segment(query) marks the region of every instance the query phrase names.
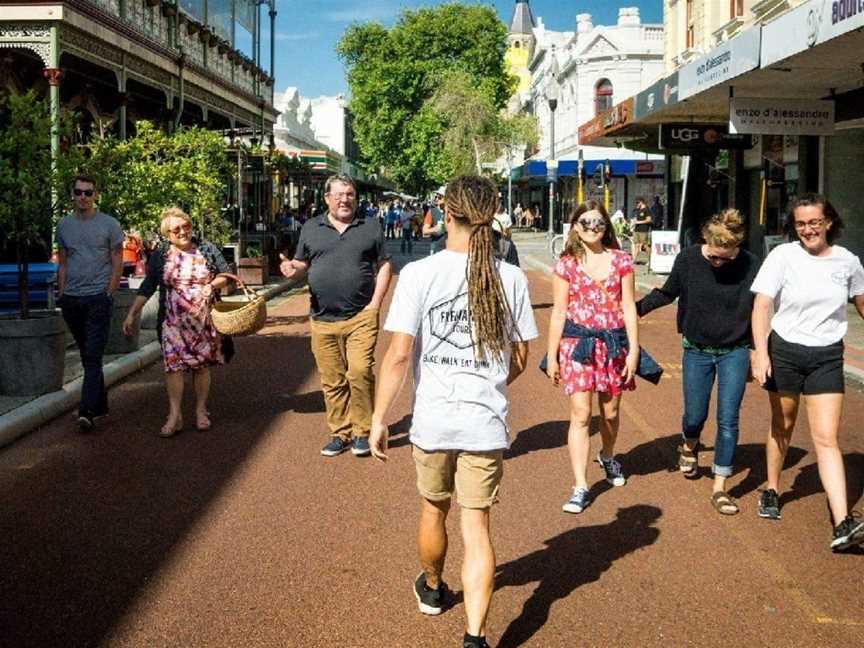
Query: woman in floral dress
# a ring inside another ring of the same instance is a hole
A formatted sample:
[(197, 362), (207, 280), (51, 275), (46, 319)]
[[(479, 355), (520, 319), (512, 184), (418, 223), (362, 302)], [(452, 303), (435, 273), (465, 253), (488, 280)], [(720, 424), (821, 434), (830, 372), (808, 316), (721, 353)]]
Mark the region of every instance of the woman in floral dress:
[(596, 458), (604, 470), (607, 481), (614, 486), (623, 486), (626, 482), (621, 465), (613, 456), (619, 425), (619, 406), (623, 391), (635, 389), (634, 378), (638, 364), (639, 350), (632, 257), (620, 250), (609, 216), (601, 203), (590, 200), (577, 207), (571, 218), (571, 230), (564, 252), (554, 268), (554, 302), (550, 320), (547, 373), (556, 385), (562, 384), (570, 400), (570, 423), (568, 437), (568, 448), (575, 481), (574, 492), (562, 509), (568, 513), (581, 513), (591, 502), (587, 478), (590, 449), (589, 431), (593, 394), (597, 392), (601, 417), (602, 446)]
[(149, 257), (147, 275), (123, 324), (124, 332), (131, 331), (135, 320), (146, 302), (158, 288), (159, 298), (158, 333), (162, 347), (169, 403), (169, 415), (159, 434), (164, 437), (171, 437), (183, 428), (181, 405), (184, 388), (184, 373), (192, 372), (196, 401), (196, 429), (203, 431), (210, 429), (211, 425), (207, 404), (211, 379), (209, 367), (225, 363), (223, 340), (214, 328), (210, 314), (210, 304), (214, 291), (225, 286), (229, 280), (215, 275), (228, 271), (228, 266), (218, 248), (205, 241), (199, 243), (192, 237), (192, 224), (188, 215), (178, 208), (169, 208), (163, 211), (160, 232), (169, 240)]

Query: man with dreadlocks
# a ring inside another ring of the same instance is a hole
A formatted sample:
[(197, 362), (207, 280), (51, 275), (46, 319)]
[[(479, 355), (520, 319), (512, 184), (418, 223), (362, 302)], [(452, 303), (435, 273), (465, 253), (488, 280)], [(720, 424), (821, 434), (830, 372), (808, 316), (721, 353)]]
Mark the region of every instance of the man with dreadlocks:
[(419, 493), (422, 499), (418, 533), (419, 557), (423, 569), (412, 585), (422, 614), (441, 614), (446, 586), (442, 579), (447, 546), (446, 519), (454, 489), (461, 508), (461, 526), (465, 548), (462, 579), (467, 620), (464, 648), (486, 648), (486, 620), (493, 590), (495, 558), (489, 532), (489, 512), (498, 495), (503, 468), (503, 452), (509, 445), (506, 386), (523, 372), (527, 359), (528, 341), (538, 336), (525, 275), (521, 270), (494, 257), (492, 225), (498, 202), (498, 190), (490, 180), (472, 176), (458, 177), (446, 186), (444, 224), (447, 234), (446, 250), (406, 266), (401, 272), (385, 326), (393, 335), (380, 372), (369, 445), (375, 457), (386, 461), (388, 431), (383, 418), (400, 389), (413, 355), (415, 393), (411, 437)]

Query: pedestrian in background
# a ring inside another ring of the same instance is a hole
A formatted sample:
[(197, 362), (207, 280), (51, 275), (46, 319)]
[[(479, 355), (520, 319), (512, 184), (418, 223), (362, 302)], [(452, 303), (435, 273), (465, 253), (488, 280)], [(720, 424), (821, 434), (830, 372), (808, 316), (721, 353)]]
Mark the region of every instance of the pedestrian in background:
[(752, 293), (750, 289), (759, 267), (758, 258), (740, 247), (746, 235), (746, 223), (737, 210), (728, 209), (707, 220), (701, 231), (704, 242), (687, 248), (678, 254), (666, 282), (636, 303), (639, 317), (678, 300), (677, 329), (682, 336), (683, 356), (683, 396), (684, 408), (678, 465), (681, 473), (688, 478), (698, 477), (698, 455), (701, 433), (708, 415), (713, 383), (717, 380), (717, 423), (713, 468), (714, 479), (711, 502), (717, 512), (728, 515), (736, 514), (740, 508), (726, 491), (726, 479), (733, 474), (739, 431), (739, 415), (750, 367)]
[(350, 449), (355, 456), (369, 455), (369, 438), (375, 385), (374, 354), (378, 332), (380, 307), (387, 292), (391, 276), (391, 263), (386, 254), (383, 233), (377, 221), (356, 212), (356, 185), (350, 176), (334, 175), (325, 182), (325, 200), (329, 210), (307, 222), (302, 229), (294, 259), (282, 261), (280, 268), (285, 277), (299, 281), (308, 275), (311, 300), (311, 344), (321, 381), (331, 439), (321, 450), (322, 455), (332, 457)]
[(178, 207), (169, 207), (161, 213), (160, 232), (167, 240), (149, 257), (146, 275), (122, 325), (124, 334), (131, 336), (135, 322), (146, 302), (158, 289), (159, 295), (157, 331), (162, 350), (169, 409), (168, 416), (158, 435), (164, 438), (173, 436), (183, 429), (182, 404), (186, 373), (191, 373), (195, 397), (195, 428), (201, 432), (211, 429), (211, 420), (207, 404), (211, 383), (210, 366), (223, 364), (233, 353), (233, 342), (219, 335), (213, 325), (210, 308), (215, 292), (226, 286), (229, 279), (216, 275), (230, 271), (219, 247), (207, 241), (199, 241), (192, 235), (193, 225), (189, 216)]
[(399, 217), (398, 204), (394, 201), (390, 203), (385, 216), (385, 237), (388, 239), (396, 239), (396, 227), (399, 221)]
[(96, 182), (92, 177), (80, 174), (73, 180), (72, 197), (74, 212), (61, 219), (57, 226), (56, 235), (58, 250), (58, 305), (78, 348), (84, 373), (77, 422), (80, 431), (92, 430), (97, 419), (107, 415), (109, 410), (103, 370), (103, 358), (108, 338), (113, 307), (113, 296), (119, 285), (123, 266), (123, 244), (125, 236), (117, 220), (95, 208), (98, 197)]
[(444, 248), (445, 243), (446, 231), (444, 224), (444, 195), (447, 188), (442, 186), (434, 195), (432, 200), (424, 216), (422, 234), (429, 237), (430, 241), (430, 255), (434, 254)]
[(527, 358), (529, 340), (537, 337), (526, 277), (521, 270), (494, 259), (491, 224), (498, 199), (495, 184), (485, 178), (466, 176), (453, 180), (446, 188), (445, 204), (446, 250), (405, 266), (401, 272), (385, 328), (393, 333), (381, 370), (373, 422), (371, 445), (375, 456), (386, 461), (388, 431), (384, 422), (413, 358), (415, 394), (410, 436), (422, 505), (418, 531), (419, 557), (423, 569), (412, 585), (421, 613), (437, 616), (444, 610), (446, 587), (442, 579), (447, 549), (446, 519), (454, 490), (461, 508), (461, 526), (465, 553), (462, 576), (467, 625), (463, 648), (487, 648), (486, 623), (494, 587), (495, 557), (489, 531), (491, 506), (497, 501), (503, 469), (503, 452), (509, 445), (507, 386), (523, 372)]
[(546, 371), (556, 386), (561, 383), (570, 402), (570, 423), (568, 435), (568, 449), (575, 482), (572, 497), (562, 506), (565, 512), (580, 513), (592, 502), (586, 476), (590, 452), (589, 425), (591, 419), (593, 394), (597, 394), (601, 419), (600, 427), (602, 447), (595, 458), (604, 470), (607, 483), (622, 487), (626, 482), (621, 464), (613, 457), (619, 426), (619, 410), (622, 392), (635, 389), (634, 381), (639, 359), (638, 327), (635, 300), (635, 283), (632, 258), (620, 250), (609, 216), (600, 202), (590, 199), (576, 208), (571, 218), (571, 229), (561, 258), (554, 267), (553, 290), (553, 306), (550, 318)]
[(415, 211), (411, 204), (406, 202), (400, 213), (401, 238), (400, 247), (401, 254), (411, 254), (413, 250), (413, 233), (415, 215)]
[(633, 244), (632, 257), (634, 263), (638, 263), (639, 256), (643, 250), (647, 252), (650, 260), (650, 232), (652, 224), (652, 215), (646, 204), (644, 199), (640, 197), (636, 199), (636, 203), (631, 221), (631, 225), (633, 232)]
[(769, 519), (780, 519), (779, 480), (796, 421), (800, 401), (803, 394), (821, 482), (826, 491), (833, 529), (830, 549), (839, 551), (864, 542), (864, 522), (857, 511), (849, 514), (844, 464), (838, 441), (845, 386), (843, 369), (844, 337), (848, 328), (846, 305), (852, 299), (859, 314), (864, 318), (864, 270), (858, 257), (835, 243), (843, 230), (843, 222), (833, 205), (821, 194), (805, 194), (794, 202), (786, 222), (787, 231), (796, 235), (798, 240), (775, 247), (766, 258), (751, 288), (755, 296), (752, 320), (755, 349), (752, 374), (768, 390), (771, 409), (771, 427), (766, 446), (767, 488), (760, 496), (759, 516)]

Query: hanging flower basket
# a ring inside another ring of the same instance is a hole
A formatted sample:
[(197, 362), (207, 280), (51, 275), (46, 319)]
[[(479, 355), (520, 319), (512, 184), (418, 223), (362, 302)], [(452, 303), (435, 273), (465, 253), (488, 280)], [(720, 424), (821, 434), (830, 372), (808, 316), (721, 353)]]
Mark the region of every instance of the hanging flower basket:
[(159, 5), (161, 1), (162, 0), (146, 0), (146, 3), (148, 7), (154, 7)]
[(200, 41), (205, 44), (209, 41), (211, 33), (209, 28), (206, 26), (202, 26), (199, 32), (198, 31), (198, 36)]
[(218, 43), (218, 48), (219, 54), (224, 55), (230, 49), (230, 44), (225, 39), (220, 39)]
[(218, 36), (215, 32), (211, 32), (209, 37), (208, 44), (210, 47), (214, 47), (218, 44), (220, 40)]
[(198, 32), (201, 27), (200, 23), (193, 20), (188, 20), (187, 25), (187, 34), (191, 36)]
[(176, 15), (177, 11), (176, 5), (173, 1), (169, 0), (162, 0), (162, 12), (163, 16), (168, 17), (172, 17)]

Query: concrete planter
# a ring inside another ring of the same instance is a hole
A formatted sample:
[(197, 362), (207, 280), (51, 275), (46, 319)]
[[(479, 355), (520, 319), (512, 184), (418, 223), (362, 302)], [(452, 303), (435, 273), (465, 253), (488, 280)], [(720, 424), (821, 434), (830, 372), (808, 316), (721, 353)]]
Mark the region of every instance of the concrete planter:
[(62, 389), (65, 360), (65, 325), (59, 311), (31, 312), (31, 318), (26, 320), (15, 317), (0, 317), (0, 393), (9, 396), (37, 396)]
[(265, 257), (257, 257), (253, 258), (241, 258), (239, 261), (239, 270), (238, 275), (245, 284), (250, 285), (262, 285), (266, 283), (269, 275), (267, 260)]
[(136, 296), (136, 291), (128, 289), (118, 289), (114, 295), (114, 302), (111, 319), (109, 335), (105, 352), (107, 354), (124, 354), (138, 350), (140, 346), (139, 335), (141, 322), (139, 317), (135, 324), (133, 335), (126, 337), (122, 331), (122, 324)]

